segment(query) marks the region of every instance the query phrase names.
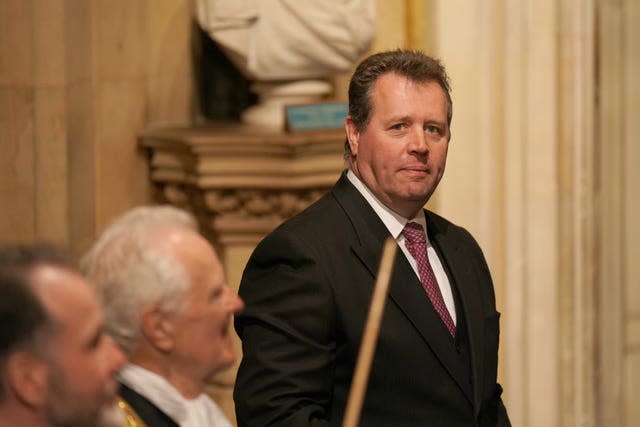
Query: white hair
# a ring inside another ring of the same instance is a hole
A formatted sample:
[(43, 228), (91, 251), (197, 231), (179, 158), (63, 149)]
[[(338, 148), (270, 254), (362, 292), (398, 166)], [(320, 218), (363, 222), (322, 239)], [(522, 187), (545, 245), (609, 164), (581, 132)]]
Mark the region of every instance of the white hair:
[(81, 268), (95, 288), (102, 303), (105, 313), (105, 326), (107, 331), (129, 355), (138, 345), (141, 333), (140, 322), (141, 309), (153, 304), (159, 304), (165, 311), (174, 311), (184, 302), (188, 285), (188, 277), (183, 267), (172, 254), (157, 245), (160, 233), (168, 228), (177, 228), (198, 232), (197, 222), (191, 214), (175, 207), (166, 205), (134, 208), (117, 219), (107, 227), (81, 261)]

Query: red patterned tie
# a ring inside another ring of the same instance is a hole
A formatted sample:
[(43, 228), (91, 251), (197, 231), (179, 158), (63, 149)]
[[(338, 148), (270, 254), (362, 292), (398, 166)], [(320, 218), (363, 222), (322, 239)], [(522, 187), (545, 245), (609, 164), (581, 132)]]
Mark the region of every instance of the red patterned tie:
[(456, 331), (456, 327), (448, 310), (445, 304), (432, 268), (429, 262), (426, 247), (425, 234), (422, 226), (415, 222), (408, 222), (405, 226), (402, 232), (405, 238), (406, 247), (417, 262), (420, 279), (424, 289), (433, 306), (439, 315), (452, 336), (455, 337)]

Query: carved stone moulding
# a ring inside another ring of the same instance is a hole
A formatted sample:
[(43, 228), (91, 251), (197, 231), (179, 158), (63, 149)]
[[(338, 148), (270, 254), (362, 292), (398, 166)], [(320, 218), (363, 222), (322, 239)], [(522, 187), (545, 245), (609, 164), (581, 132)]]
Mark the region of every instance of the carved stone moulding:
[(149, 152), (150, 176), (161, 200), (190, 210), (197, 216), (205, 233), (213, 240), (222, 243), (255, 243), (285, 219), (300, 211), (324, 194), (334, 183), (344, 167), (343, 154), (344, 133), (340, 131), (289, 134), (234, 124), (218, 124), (209, 126), (153, 129), (145, 131), (140, 137), (140, 145)]

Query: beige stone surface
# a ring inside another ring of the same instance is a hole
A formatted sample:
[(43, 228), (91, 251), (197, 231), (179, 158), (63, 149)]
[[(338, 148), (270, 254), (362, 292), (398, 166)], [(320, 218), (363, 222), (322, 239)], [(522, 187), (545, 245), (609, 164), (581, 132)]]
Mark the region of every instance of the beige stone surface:
[(3, 33), (0, 39), (0, 86), (4, 87), (8, 86), (24, 88), (32, 84), (33, 56), (32, 57), (33, 40), (32, 23), (33, 3), (19, 0), (5, 0), (0, 3), (0, 27)]
[(94, 37), (93, 43), (96, 79), (99, 82), (114, 82), (132, 79), (144, 80), (150, 40), (146, 37), (148, 33), (147, 14), (147, 4), (154, 2), (119, 0), (93, 0), (92, 4), (93, 8), (92, 12), (94, 19), (92, 28)]
[(407, 40), (407, 1), (396, 1), (392, 2), (383, 0), (377, 0), (376, 6), (377, 8), (376, 12), (377, 18), (376, 23), (375, 36), (370, 51), (375, 52), (383, 50), (405, 47)]
[(136, 78), (117, 81), (105, 81), (98, 85), (96, 92), (97, 106), (94, 136), (96, 140), (95, 163), (95, 182), (96, 228), (103, 229), (110, 220), (132, 206), (148, 203), (150, 198), (145, 157), (137, 146), (137, 134), (145, 127), (146, 83), (143, 79)]
[(94, 89), (89, 79), (78, 79), (69, 85), (67, 94), (68, 140), (69, 214), (69, 239), (71, 248), (75, 255), (79, 255), (90, 247), (95, 235), (100, 231), (96, 229), (95, 219), (96, 215), (95, 194), (95, 170), (96, 166), (94, 130), (96, 125)]
[[(95, 38), (93, 27), (93, 14), (95, 10), (95, 1), (79, 0), (65, 0), (66, 6), (63, 21), (64, 37), (63, 41), (64, 51), (64, 70), (67, 83), (70, 88), (80, 85), (91, 85), (93, 78), (94, 66), (93, 57), (96, 53), (94, 48)], [(77, 104), (79, 100), (69, 101), (69, 109)], [(93, 98), (87, 93), (85, 102)]]
[(624, 378), (626, 379), (624, 387), (625, 401), (625, 421), (628, 426), (640, 423), (640, 407), (637, 403), (637, 399), (640, 394), (640, 263), (636, 261), (640, 258), (640, 197), (640, 169), (637, 164), (640, 159), (640, 122), (637, 118), (637, 113), (640, 109), (640, 84), (638, 78), (640, 67), (640, 24), (640, 2), (627, 1), (624, 16), (625, 39), (624, 44), (628, 50), (624, 55), (625, 100), (624, 105), (625, 136), (624, 171), (624, 210), (622, 214), (624, 221), (624, 288), (626, 331), (625, 345), (626, 355)]
[(190, 39), (190, 4), (187, 0), (158, 2), (146, 1), (60, 0), (27, 2), (16, 0), (0, 2), (0, 26), (3, 32), (0, 38), (0, 139), (3, 148), (0, 194), (5, 211), (0, 223), (0, 239), (49, 240), (68, 245), (77, 256), (86, 248), (99, 230), (113, 217), (129, 207), (150, 202), (146, 159), (137, 146), (137, 134), (155, 121), (184, 121), (191, 117), (193, 93), (188, 50)]
[(190, 123), (196, 115), (195, 108), (194, 90), (195, 86), (192, 54), (193, 50), (191, 38), (193, 30), (192, 9), (192, 1), (158, 0), (148, 4), (148, 29), (149, 51), (147, 67), (149, 104), (147, 113), (149, 122), (154, 124), (179, 123)]
[(35, 155), (33, 161), (33, 170), (35, 177), (35, 198), (38, 202), (35, 212), (35, 233), (38, 238), (66, 246), (69, 242), (69, 235), (68, 208), (69, 204), (68, 191), (67, 120), (65, 100), (65, 87), (40, 87), (35, 90), (35, 109), (34, 120), (35, 124), (34, 141)]
[(35, 236), (35, 222), (33, 204), (35, 196), (35, 180), (33, 168), (34, 148), (32, 143), (34, 134), (33, 123), (33, 95), (31, 89), (0, 86), (0, 152), (0, 198), (3, 212), (0, 221), (0, 240), (7, 241), (31, 241)]
[[(629, 255), (629, 259), (636, 260), (640, 259), (640, 220), (640, 189), (638, 185), (640, 181), (640, 169), (639, 165), (640, 157), (640, 120), (637, 120), (637, 114), (640, 109), (640, 83), (638, 83), (638, 70), (640, 70), (640, 44), (636, 41), (640, 39), (640, 26), (637, 21), (640, 20), (640, 2), (628, 2), (627, 7), (626, 20), (625, 24), (626, 32), (625, 40), (630, 52), (625, 57), (625, 63), (624, 76), (626, 84), (626, 94), (624, 107), (625, 115), (625, 141), (624, 168), (625, 174), (624, 201), (624, 209), (625, 233), (627, 237), (625, 241), (625, 250)], [(630, 320), (635, 323), (633, 341), (637, 344), (640, 340), (640, 262), (628, 262), (625, 266), (626, 299), (625, 297), (626, 309), (630, 315)], [(640, 352), (639, 346), (634, 346), (634, 352)], [(640, 371), (640, 365), (636, 365), (636, 371)], [(640, 395), (640, 390), (634, 396)]]
[(66, 72), (65, 17), (65, 0), (37, 0), (32, 2), (33, 8), (32, 23), (37, 25), (31, 25), (33, 41), (32, 59), (33, 63), (33, 84), (37, 87), (57, 87), (62, 88), (66, 81)]

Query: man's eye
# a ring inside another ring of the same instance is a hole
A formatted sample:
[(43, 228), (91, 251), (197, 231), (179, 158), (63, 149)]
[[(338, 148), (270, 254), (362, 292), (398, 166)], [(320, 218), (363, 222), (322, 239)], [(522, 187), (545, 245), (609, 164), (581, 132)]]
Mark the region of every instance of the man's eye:
[(433, 133), (438, 133), (439, 129), (435, 126), (431, 125), (426, 125), (424, 128), (426, 132)]
[(87, 344), (87, 348), (91, 350), (98, 348), (104, 337), (104, 332), (101, 328), (92, 338)]
[(214, 300), (218, 299), (223, 294), (223, 290), (222, 286), (211, 291), (209, 295), (209, 300), (213, 301)]
[(391, 126), (391, 129), (396, 130), (400, 130), (404, 129), (405, 126), (404, 123), (398, 123)]

